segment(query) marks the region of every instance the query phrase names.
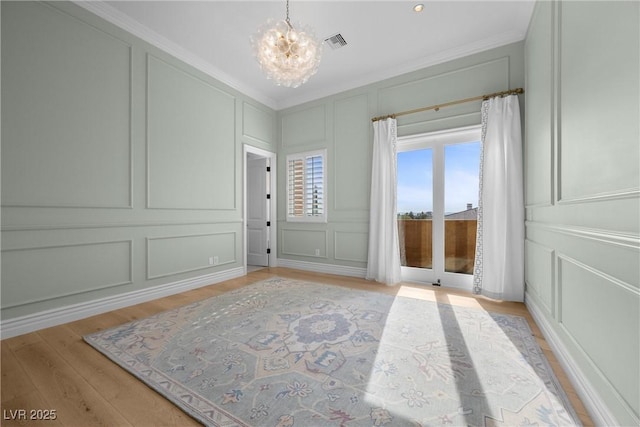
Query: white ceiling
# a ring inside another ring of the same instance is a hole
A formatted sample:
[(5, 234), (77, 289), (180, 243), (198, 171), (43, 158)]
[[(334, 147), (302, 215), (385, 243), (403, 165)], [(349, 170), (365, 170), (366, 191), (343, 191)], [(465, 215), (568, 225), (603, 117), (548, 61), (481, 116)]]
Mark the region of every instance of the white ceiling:
[[(318, 73), (302, 86), (295, 88), (280, 87), (265, 78), (253, 56), (249, 38), (268, 18), (284, 19), (286, 14), (285, 1), (234, 1), (81, 1), (77, 3), (142, 38), (162, 48), (251, 97), (277, 110), (488, 49), (525, 39), (534, 4), (534, 0), (492, 1), (424, 0), (364, 1), (330, 1), (290, 0), (290, 17), (292, 23), (312, 28), (320, 40), (340, 32), (348, 45), (335, 51), (325, 44)], [(423, 12), (415, 13), (412, 8), (417, 2), (426, 5)]]

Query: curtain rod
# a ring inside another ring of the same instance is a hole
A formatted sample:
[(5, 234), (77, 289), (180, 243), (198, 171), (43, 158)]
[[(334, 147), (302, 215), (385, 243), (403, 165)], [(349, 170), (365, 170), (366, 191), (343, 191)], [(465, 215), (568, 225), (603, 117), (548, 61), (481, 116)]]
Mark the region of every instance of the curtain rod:
[(445, 107), (480, 100), (485, 100), (496, 97), (501, 97), (516, 94), (520, 94), (524, 93), (524, 89), (522, 88), (515, 89), (499, 92), (458, 100), (436, 105), (401, 112), (372, 118), (372, 123), (377, 121), (415, 113), (431, 110), (439, 111), (439, 109)]

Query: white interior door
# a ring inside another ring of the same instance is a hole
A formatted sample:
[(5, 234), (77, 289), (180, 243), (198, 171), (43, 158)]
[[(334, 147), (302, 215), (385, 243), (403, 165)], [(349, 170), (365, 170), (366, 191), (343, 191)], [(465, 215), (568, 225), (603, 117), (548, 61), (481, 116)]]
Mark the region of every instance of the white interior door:
[(269, 200), (267, 197), (268, 192), (267, 167), (267, 158), (257, 157), (251, 156), (247, 161), (247, 264), (257, 266), (268, 266), (269, 262), (268, 254), (269, 242)]

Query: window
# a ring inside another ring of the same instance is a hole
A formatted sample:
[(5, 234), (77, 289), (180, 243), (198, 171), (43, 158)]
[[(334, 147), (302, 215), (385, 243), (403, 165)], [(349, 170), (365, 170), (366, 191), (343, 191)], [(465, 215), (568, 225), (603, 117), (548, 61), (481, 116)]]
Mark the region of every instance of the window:
[(287, 157), (287, 221), (326, 222), (326, 195), (325, 191), (326, 183), (325, 167), (326, 163), (326, 150), (321, 150), (290, 155)]

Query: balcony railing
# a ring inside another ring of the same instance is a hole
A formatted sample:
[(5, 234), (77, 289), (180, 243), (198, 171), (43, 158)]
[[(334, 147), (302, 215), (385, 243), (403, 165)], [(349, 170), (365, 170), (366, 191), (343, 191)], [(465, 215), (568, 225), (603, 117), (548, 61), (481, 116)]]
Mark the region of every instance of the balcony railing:
[[(477, 220), (445, 220), (445, 271), (466, 274), (473, 274), (476, 240)], [(398, 219), (400, 242), (401, 260), (403, 266), (431, 269), (433, 256), (432, 249), (432, 219)]]

